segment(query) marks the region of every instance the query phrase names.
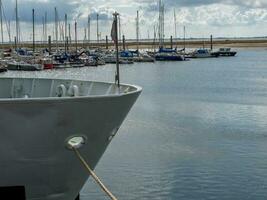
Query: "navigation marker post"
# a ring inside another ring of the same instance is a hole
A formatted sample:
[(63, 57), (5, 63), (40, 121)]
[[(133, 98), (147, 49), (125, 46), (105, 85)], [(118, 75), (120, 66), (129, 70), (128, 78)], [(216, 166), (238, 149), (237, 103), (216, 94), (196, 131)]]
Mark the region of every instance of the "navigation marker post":
[(116, 52), (116, 69), (115, 82), (118, 86), (119, 89), (120, 87), (120, 77), (119, 60), (119, 56), (118, 39), (118, 17), (119, 13), (115, 12), (113, 15), (114, 17), (112, 27), (111, 33), (111, 37), (115, 44)]

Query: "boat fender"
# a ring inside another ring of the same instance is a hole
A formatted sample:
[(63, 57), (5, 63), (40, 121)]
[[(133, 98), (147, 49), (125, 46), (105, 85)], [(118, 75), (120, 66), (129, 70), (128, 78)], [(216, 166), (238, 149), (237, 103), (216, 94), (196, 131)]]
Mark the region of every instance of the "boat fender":
[(66, 96), (66, 91), (67, 91), (66, 87), (62, 84), (58, 86), (57, 89), (57, 95), (58, 97), (62, 97)]
[(70, 87), (68, 93), (70, 96), (75, 97), (79, 96), (79, 87), (76, 85), (74, 85)]

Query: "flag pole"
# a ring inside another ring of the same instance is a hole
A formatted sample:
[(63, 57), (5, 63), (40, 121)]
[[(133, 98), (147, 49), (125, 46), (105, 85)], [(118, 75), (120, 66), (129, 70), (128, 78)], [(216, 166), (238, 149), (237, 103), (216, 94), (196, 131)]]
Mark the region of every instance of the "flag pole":
[(114, 40), (116, 51), (116, 69), (115, 82), (118, 86), (119, 89), (120, 87), (120, 77), (119, 60), (119, 55), (118, 38), (118, 17), (119, 13), (116, 12), (114, 14), (113, 13), (114, 19), (112, 27), (111, 35), (113, 42)]

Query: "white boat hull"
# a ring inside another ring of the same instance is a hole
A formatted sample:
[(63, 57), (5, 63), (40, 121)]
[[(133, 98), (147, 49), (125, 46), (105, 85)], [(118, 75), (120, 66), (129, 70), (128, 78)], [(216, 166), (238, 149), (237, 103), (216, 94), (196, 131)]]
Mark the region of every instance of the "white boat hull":
[(15, 186), (25, 186), (27, 200), (74, 200), (85, 183), (88, 178), (88, 174), (75, 155), (72, 151), (66, 148), (66, 143), (68, 139), (74, 136), (82, 136), (86, 139), (86, 143), (80, 150), (82, 154), (86, 159), (91, 167), (94, 168), (101, 157), (131, 108), (140, 94), (141, 90), (127, 94), (122, 94), (114, 96), (108, 96), (73, 98), (65, 98), (61, 100), (55, 99), (22, 99), (24, 100), (17, 99), (0, 101), (0, 124), (1, 128), (0, 163), (0, 187)]

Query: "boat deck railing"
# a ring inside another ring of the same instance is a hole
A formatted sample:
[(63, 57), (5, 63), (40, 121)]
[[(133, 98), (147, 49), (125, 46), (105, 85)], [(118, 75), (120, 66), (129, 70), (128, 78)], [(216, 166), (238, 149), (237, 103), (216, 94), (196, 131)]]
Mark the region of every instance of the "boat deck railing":
[(56, 79), (41, 79), (19, 78), (0, 78), (1, 89), (0, 92), (0, 99), (15, 99), (26, 98), (24, 99), (33, 98), (63, 98), (74, 97), (107, 96), (114, 96), (128, 93), (137, 91), (139, 89), (133, 86), (127, 85), (122, 85), (119, 89), (117, 85), (110, 83), (99, 82), (87, 81), (74, 80)]

